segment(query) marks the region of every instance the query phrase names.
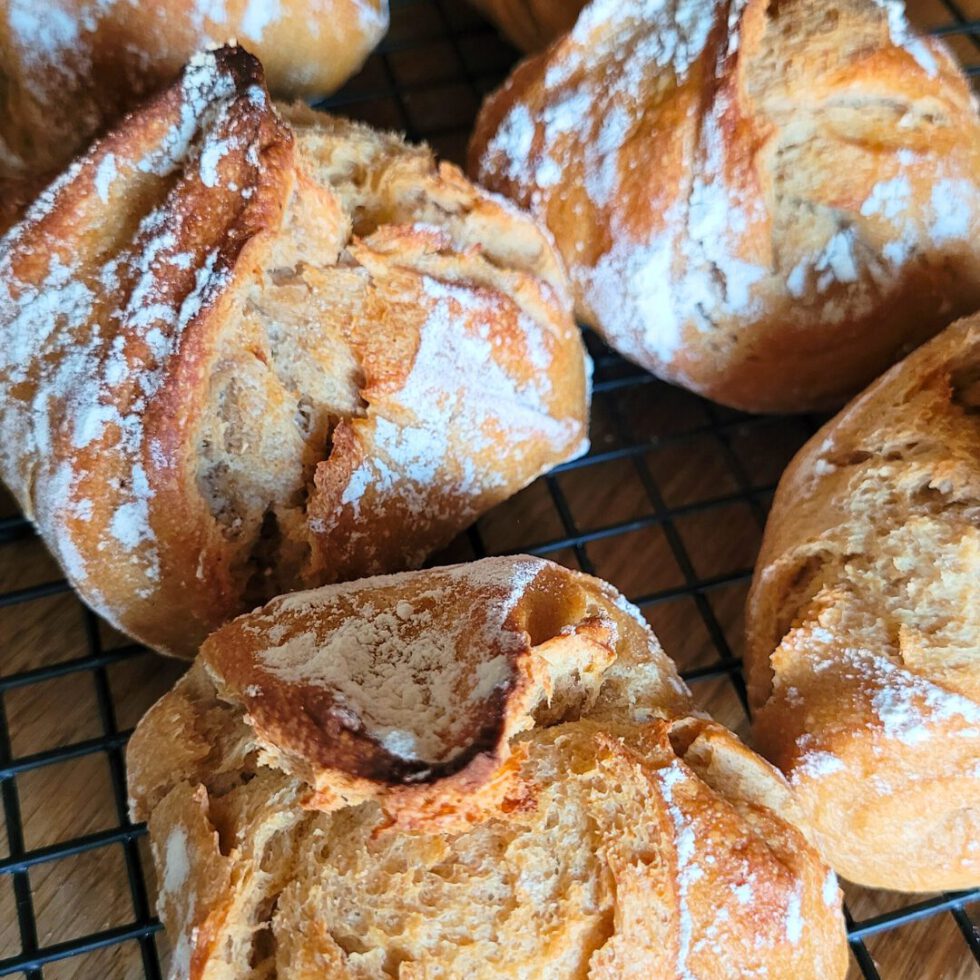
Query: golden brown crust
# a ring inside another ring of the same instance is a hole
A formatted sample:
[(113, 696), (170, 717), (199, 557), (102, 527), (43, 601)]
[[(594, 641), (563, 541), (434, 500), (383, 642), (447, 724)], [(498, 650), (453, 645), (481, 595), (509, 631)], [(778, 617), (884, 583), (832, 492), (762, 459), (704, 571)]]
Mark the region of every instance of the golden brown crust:
[(0, 356), (0, 472), (86, 601), (128, 633), (163, 651), (192, 656), (203, 637), (230, 617), (282, 591), (417, 565), (477, 516), (551, 466), (584, 450), (588, 396), (585, 360), (559, 261), (531, 219), (466, 182), (454, 167), (436, 165), (430, 152), (357, 125), (287, 108), (284, 122), (266, 96), (258, 63), (240, 49), (225, 49), (193, 60), (182, 79), (101, 140), (50, 186), (0, 242), (0, 327), (5, 335)]
[(496, 24), (504, 35), (519, 48), (527, 52), (539, 51), (573, 26), (580, 11), (585, 5), (585, 0), (470, 0), (487, 17)]
[(384, 977), (396, 957), (398, 977), (512, 975), (518, 971), (565, 976), (729, 976), (767, 970), (773, 976), (843, 977), (847, 956), (836, 883), (807, 840), (791, 792), (774, 770), (718, 725), (689, 715), (689, 696), (640, 614), (605, 584), (538, 559), (518, 557), (386, 577), (281, 598), (216, 633), (184, 679), (146, 715), (130, 742), (128, 764), (134, 817), (148, 819), (162, 887), (160, 909), (177, 949), (171, 973), (195, 978), (301, 976)]
[[(370, 578), (281, 597), (221, 628), (205, 641), (198, 659), (203, 671), (187, 677), (197, 699), (211, 686), (217, 699), (240, 706), (256, 746), (279, 768), (310, 786), (309, 805), (331, 810), (363, 799), (380, 799), (389, 819), (408, 825), (420, 819), (435, 823), (434, 806), (450, 818), (449, 799), (465, 800), (471, 813), (482, 789), (500, 790), (498, 775), (509, 759), (512, 738), (555, 713), (608, 712), (613, 701), (639, 713), (687, 708), (688, 694), (654, 640), (608, 586), (536, 558), (496, 558), (474, 564)], [(182, 752), (192, 767), (206, 757), (179, 700), (162, 710), (169, 728), (183, 731)], [(135, 797), (153, 795), (154, 783), (144, 780)]]
[(388, 0), (278, 0), (274, 3), (234, 0), (205, 4), (192, 0), (155, 0), (151, 3), (110, 0), (103, 2), (51, 0), (0, 0), (0, 55), (3, 107), (0, 125), (0, 174), (7, 176), (59, 169), (97, 133), (156, 90), (172, 82), (195, 52), (236, 40), (263, 61), (272, 94), (283, 98), (322, 97), (333, 91), (359, 68), (388, 27)]
[(867, 0), (842, 0), (829, 8), (797, 1), (775, 5), (758, 0), (696, 4), (593, 0), (570, 33), (524, 63), (484, 105), (470, 146), (470, 171), (477, 179), (535, 212), (553, 233), (573, 280), (578, 314), (627, 356), (665, 378), (742, 409), (766, 411), (834, 407), (913, 347), (980, 303), (980, 124), (967, 82), (941, 43), (912, 36), (896, 6)]
[(749, 599), (746, 665), (759, 745), (790, 778), (830, 860), (841, 873), (862, 884), (912, 891), (967, 888), (980, 883), (980, 627), (975, 593), (980, 574), (980, 319), (973, 317), (953, 325), (888, 372), (811, 439), (788, 468), (777, 491)]

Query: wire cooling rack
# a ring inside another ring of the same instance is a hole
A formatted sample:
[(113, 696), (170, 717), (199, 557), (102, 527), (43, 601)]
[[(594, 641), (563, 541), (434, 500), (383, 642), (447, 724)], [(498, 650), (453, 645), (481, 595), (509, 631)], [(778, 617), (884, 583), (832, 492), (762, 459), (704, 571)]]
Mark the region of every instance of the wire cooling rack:
[[(174, 682), (184, 666), (155, 656), (117, 635), (79, 602), (12, 501), (0, 492), (0, 799), (0, 974), (31, 978), (160, 978), (169, 947), (152, 910), (153, 875), (143, 826), (131, 824), (126, 813), (124, 743), (143, 711)], [(485, 517), (436, 561), (521, 551), (542, 555), (611, 580), (643, 609), (705, 708), (745, 737), (748, 733), (744, 686), (740, 669), (742, 608), (770, 498), (783, 466), (818, 424), (813, 419), (752, 417), (719, 407), (658, 381), (623, 361), (589, 334), (585, 336), (597, 366), (590, 455), (560, 467)], [(429, 142), (446, 158), (461, 160), (472, 119), (482, 97), (507, 72), (516, 55), (467, 5), (457, 0), (394, 0), (392, 31), (361, 74), (326, 106)], [(847, 887), (852, 977), (916, 980), (980, 977), (980, 892), (907, 896)], [(980, 76), (980, 0), (970, 7), (947, 0), (924, 0), (912, 11), (916, 22), (947, 38), (971, 76)]]

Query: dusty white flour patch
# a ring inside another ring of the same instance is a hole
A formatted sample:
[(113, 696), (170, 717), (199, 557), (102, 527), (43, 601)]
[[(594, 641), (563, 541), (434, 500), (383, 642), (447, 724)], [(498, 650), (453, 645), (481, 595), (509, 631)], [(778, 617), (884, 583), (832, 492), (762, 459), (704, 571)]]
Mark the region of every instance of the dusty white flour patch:
[(227, 106), (235, 91), (234, 81), (228, 73), (219, 71), (215, 55), (210, 52), (202, 52), (195, 55), (188, 64), (181, 82), (182, 96), (178, 119), (166, 134), (158, 147), (138, 162), (137, 167), (142, 171), (164, 176), (172, 172), (187, 155), (193, 138), (197, 133), (203, 117), (209, 111), (217, 113)]
[(740, 905), (749, 905), (755, 900), (754, 890), (750, 881), (732, 887), (733, 894)]
[[(524, 634), (507, 623), (511, 611), (543, 566), (540, 561), (491, 560), (429, 572), (431, 585), (409, 603), (397, 597), (400, 584), (412, 582), (411, 576), (382, 576), (358, 582), (357, 588), (389, 587), (392, 605), (387, 606), (375, 591), (369, 599), (359, 597), (354, 586), (335, 586), (293, 595), (274, 604), (279, 614), (320, 612), (325, 618), (342, 596), (354, 606), (337, 627), (323, 633), (316, 628), (299, 631), (257, 654), (258, 664), (285, 684), (310, 684), (329, 690), (345, 724), (365, 731), (396, 756), (436, 763), (446, 761), (467, 748), (467, 731), (495, 691), (514, 680), (513, 655), (526, 647)], [(460, 597), (474, 599), (470, 615), (450, 623), (439, 612)]]
[(938, 68), (935, 59), (927, 45), (912, 32), (906, 19), (905, 12), (905, 5), (903, 0), (874, 0), (875, 4), (886, 12), (892, 43), (907, 50), (924, 70), (931, 76), (936, 75)]
[(182, 827), (172, 829), (166, 840), (164, 858), (164, 872), (163, 891), (170, 895), (174, 895), (182, 891), (190, 873), (190, 865), (187, 844), (188, 844), (186, 832)]
[(930, 202), (933, 215), (933, 220), (929, 230), (932, 240), (937, 243), (966, 238), (969, 233), (971, 216), (977, 213), (980, 208), (980, 191), (976, 185), (964, 179), (941, 179), (935, 184), (931, 193)]
[(871, 192), (861, 206), (860, 213), (865, 216), (879, 215), (892, 222), (897, 222), (906, 212), (911, 194), (911, 186), (906, 175), (901, 175), (890, 179), (881, 181), (874, 185)]
[(111, 186), (118, 175), (115, 155), (110, 153), (103, 158), (96, 171), (95, 180), (95, 189), (102, 203), (108, 202)]
[(143, 466), (138, 463), (133, 466), (131, 474), (131, 499), (117, 508), (110, 522), (109, 529), (114, 538), (128, 550), (132, 551), (145, 541), (154, 541), (154, 535), (149, 522), (149, 501), (153, 495)]
[(355, 0), (360, 23), (365, 30), (372, 33), (385, 30), (389, 21), (389, 5), (388, 0)]
[(246, 5), (241, 17), (240, 26), (241, 32), (245, 37), (255, 41), (261, 41), (266, 29), (280, 19), (282, 15), (282, 8), (279, 0), (247, 0)]
[(594, 155), (593, 165), (587, 170), (585, 180), (586, 188), (592, 200), (599, 206), (606, 206), (612, 200), (618, 185), (619, 154), (633, 125), (633, 118), (621, 105), (613, 105), (602, 122), (592, 151)]
[(512, 180), (519, 181), (530, 157), (535, 133), (535, 124), (527, 107), (521, 103), (517, 103), (505, 117), (500, 126), (488, 145), (487, 156), (501, 160), (504, 174)]
[(933, 737), (942, 723), (959, 717), (972, 725), (980, 725), (980, 705), (966, 698), (892, 665), (883, 658), (879, 658), (874, 670), (885, 682), (872, 701), (886, 737), (894, 738), (908, 745), (917, 745)]
[(696, 846), (694, 828), (675, 800), (675, 788), (689, 778), (677, 762), (673, 760), (669, 766), (657, 772), (664, 801), (667, 806), (674, 828), (674, 837), (677, 856), (678, 909), (679, 917), (679, 946), (677, 964), (678, 977), (684, 980), (694, 980), (688, 964), (692, 941), (693, 923), (688, 896), (691, 885), (703, 875), (703, 871), (694, 861)]
[(853, 283), (858, 280), (858, 263), (855, 252), (856, 232), (851, 226), (842, 229), (831, 236), (814, 263), (814, 270), (818, 274), (817, 283), (818, 289), (825, 290), (832, 282)]
[(824, 880), (822, 888), (822, 896), (825, 905), (829, 907), (837, 906), (839, 893), (837, 877), (833, 870), (829, 870)]
[(624, 237), (617, 238), (609, 250), (601, 256), (593, 269), (582, 269), (585, 292), (589, 305), (596, 310), (613, 344), (626, 355), (640, 360), (649, 351), (663, 363), (669, 363), (680, 346), (682, 337), (681, 322), (675, 310), (671, 283), (674, 263), (673, 236), (667, 233), (652, 237), (647, 243), (639, 243)]
[(33, 0), (9, 0), (7, 18), (11, 38), (24, 60), (46, 63), (57, 60), (64, 51), (74, 48), (79, 40), (81, 25), (77, 15), (59, 5), (48, 4), (42, 5)]
[(202, 149), (200, 160), (200, 171), (202, 182), (209, 187), (215, 187), (219, 182), (219, 163), (225, 155), (235, 148), (235, 141), (229, 138), (216, 138), (209, 136), (206, 140)]
[(844, 762), (837, 756), (829, 752), (821, 751), (811, 751), (804, 754), (793, 770), (792, 780), (796, 781), (802, 778), (817, 779), (842, 771), (846, 768)]
[(791, 893), (788, 900), (785, 921), (785, 925), (787, 937), (791, 944), (797, 945), (802, 937), (803, 930), (802, 903), (802, 893), (800, 884), (796, 884)]
[(466, 285), (422, 277), (423, 301), (430, 310), (421, 330), (419, 347), (405, 384), (392, 396), (399, 409), (397, 422), (371, 413), (376, 451), (356, 468), (343, 491), (341, 502), (360, 514), (362, 501), (369, 488), (378, 495), (395, 495), (407, 505), (414, 518), (423, 523), (447, 516), (446, 508), (498, 484), (501, 477), (484, 469), (476, 470), (471, 453), (491, 447), (506, 432), (513, 453), (520, 454), (522, 446), (544, 441), (557, 451), (570, 442), (575, 422), (555, 418), (549, 413), (551, 342), (545, 327), (527, 315), (519, 315), (528, 357), (538, 370), (525, 382), (506, 369), (490, 327), (502, 314), (500, 295)]

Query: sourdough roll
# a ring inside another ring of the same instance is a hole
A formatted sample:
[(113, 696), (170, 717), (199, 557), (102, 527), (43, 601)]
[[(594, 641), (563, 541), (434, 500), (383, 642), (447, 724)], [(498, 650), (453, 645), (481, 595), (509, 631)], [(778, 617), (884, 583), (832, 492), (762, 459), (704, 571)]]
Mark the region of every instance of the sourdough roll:
[(302, 108), (275, 110), (264, 89), (259, 64), (239, 48), (195, 57), (180, 81), (100, 140), (39, 196), (0, 244), (0, 473), (84, 599), (118, 627), (161, 651), (190, 656), (215, 626), (283, 591), (414, 566), (488, 509), (558, 462), (584, 452), (588, 399), (586, 361), (558, 257), (530, 218), (471, 185), (451, 165), (437, 165), (428, 149)]
[(459, 566), (380, 577), (282, 597), (212, 634), (189, 672), (141, 721), (128, 748), (129, 782), (134, 819), (147, 819), (161, 887), (158, 906), (174, 946), (172, 977), (248, 977), (719, 977), (763, 975), (823, 979), (844, 976), (846, 951), (837, 882), (806, 840), (791, 794), (779, 774), (721, 727), (691, 713), (690, 696), (640, 614), (607, 584), (534, 557), (501, 557)]
[(955, 324), (893, 368), (812, 438), (786, 471), (775, 497), (749, 600), (747, 667), (758, 745), (787, 774), (829, 860), (842, 875), (865, 885), (911, 891), (959, 889), (980, 885), (980, 387), (980, 316)]
[(0, 115), (0, 176), (27, 175), (59, 169), (96, 134), (150, 94), (173, 81), (195, 52), (236, 40), (263, 61), (272, 94), (285, 98), (313, 98), (327, 96), (356, 71), (387, 30), (389, 17), (387, 0), (67, 0), (0, 0), (0, 89), (3, 111)]
[(471, 144), (470, 171), (481, 182), (531, 209), (552, 231), (571, 275), (579, 314), (623, 354), (664, 378), (744, 410), (792, 411), (836, 406), (913, 347), (959, 316), (980, 307), (980, 121), (967, 82), (942, 44), (910, 34), (898, 3), (852, 0), (816, 5), (805, 0), (672, 3), (667, 0), (593, 0), (567, 36), (521, 66), (483, 106)]
[(538, 51), (572, 28), (580, 11), (585, 5), (585, 0), (471, 0), (474, 6), (496, 25), (507, 38), (519, 48), (527, 52)]

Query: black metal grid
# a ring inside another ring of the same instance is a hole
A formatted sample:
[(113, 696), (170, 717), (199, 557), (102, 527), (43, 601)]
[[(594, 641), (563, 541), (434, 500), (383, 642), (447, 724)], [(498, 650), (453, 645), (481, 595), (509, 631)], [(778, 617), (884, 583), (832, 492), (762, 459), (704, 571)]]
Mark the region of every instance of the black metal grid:
[[(588, 456), (561, 466), (478, 523), (455, 548), (453, 558), (519, 551), (545, 555), (613, 580), (647, 613), (700, 699), (736, 730), (746, 730), (747, 710), (738, 649), (739, 615), (754, 553), (780, 466), (815, 428), (815, 420), (757, 418), (729, 411), (667, 386), (623, 361), (588, 332), (585, 337), (596, 364), (592, 451)], [(7, 853), (0, 857), (0, 908), (16, 910), (7, 945), (0, 944), (0, 976), (160, 977), (159, 921), (154, 917), (146, 880), (145, 827), (128, 821), (123, 751), (132, 728), (122, 724), (118, 669), (138, 662), (142, 671), (164, 671), (163, 688), (176, 673), (141, 647), (118, 640), (71, 593), (63, 579), (0, 590), (0, 625), (5, 649), (18, 634), (17, 613), (59, 597), (75, 604), (82, 637), (71, 650), (37, 650), (37, 664), (0, 675), (0, 794)], [(324, 106), (427, 140), (445, 156), (461, 160), (471, 120), (483, 95), (502, 78), (516, 56), (466, 5), (452, 0), (392, 0), (393, 30), (361, 74)], [(57, 864), (111, 849), (118, 850), (130, 914), (117, 924), (76, 929), (70, 938), (51, 940), (39, 925), (36, 874)], [(35, 846), (22, 813), (22, 780), (52, 767), (78, 765), (100, 756), (107, 766), (110, 813), (100, 829)], [(920, 898), (892, 895), (876, 913), (847, 918), (856, 976), (880, 976), (866, 941), (932, 916), (928, 944), (941, 917), (948, 915), (962, 937), (964, 970), (980, 960), (980, 931), (974, 917), (980, 890)], [(55, 683), (84, 684), (92, 684), (91, 735), (23, 753), (14, 752), (17, 728), (8, 723), (10, 698)], [(980, 22), (953, 0), (931, 0), (933, 32), (951, 39), (970, 76), (980, 76)], [(13, 513), (0, 519), (0, 572), (19, 565), (36, 540), (29, 522)], [(690, 492), (682, 458), (691, 459), (701, 485), (704, 466), (715, 467), (721, 493)], [(701, 561), (704, 554), (748, 528), (750, 543), (728, 551), (723, 562)], [(663, 564), (673, 571), (644, 585), (643, 573)], [(652, 550), (638, 559), (636, 540), (654, 534)], [(861, 901), (869, 893), (849, 888), (847, 897)], [(635, 499), (615, 501), (628, 484)], [(3, 904), (5, 886), (13, 896)]]

